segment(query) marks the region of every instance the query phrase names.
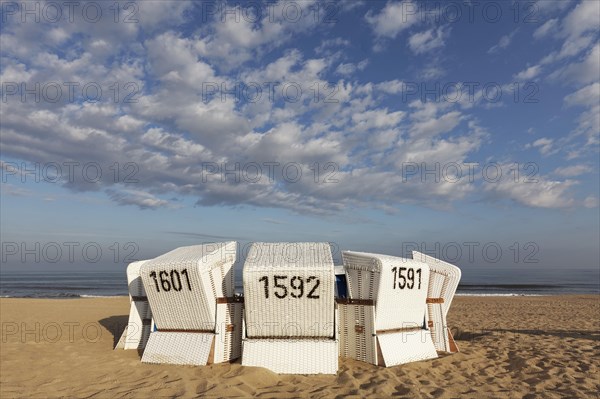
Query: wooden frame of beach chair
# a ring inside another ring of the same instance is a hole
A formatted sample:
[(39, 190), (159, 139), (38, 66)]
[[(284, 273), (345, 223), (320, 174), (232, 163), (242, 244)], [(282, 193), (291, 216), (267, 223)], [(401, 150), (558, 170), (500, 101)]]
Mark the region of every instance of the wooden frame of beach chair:
[(329, 243), (254, 243), (250, 249), (243, 270), (243, 277), (245, 310), (242, 365), (264, 367), (277, 373), (288, 374), (337, 374), (339, 351), (337, 339), (334, 267)]
[(348, 299), (338, 299), (340, 318), (340, 351), (342, 356), (386, 367), (421, 360), (436, 358), (437, 354), (430, 332), (427, 328), (426, 300), (429, 281), (429, 264), (410, 259), (367, 253), (344, 251), (342, 255), (348, 281)]
[(461, 270), (456, 266), (431, 256), (416, 251), (412, 251), (412, 255), (413, 259), (427, 263), (430, 268), (430, 276), (427, 302), (429, 321), (433, 339), (436, 349), (441, 352), (455, 353), (459, 351), (446, 321), (447, 315), (449, 309), (459, 283), (461, 276)]
[(114, 349), (134, 349), (143, 350), (145, 347), (153, 327), (151, 310), (149, 304), (140, 276), (140, 268), (147, 261), (143, 260), (130, 263), (127, 268), (127, 277), (130, 302), (130, 310), (128, 322), (119, 341)]
[(141, 267), (140, 274), (152, 311), (157, 330), (151, 333), (142, 358), (142, 362), (199, 365), (228, 361), (241, 356), (241, 336), (243, 305), (241, 298), (235, 297), (234, 286), (234, 263), (236, 258), (237, 242), (227, 242), (181, 247), (144, 263)]

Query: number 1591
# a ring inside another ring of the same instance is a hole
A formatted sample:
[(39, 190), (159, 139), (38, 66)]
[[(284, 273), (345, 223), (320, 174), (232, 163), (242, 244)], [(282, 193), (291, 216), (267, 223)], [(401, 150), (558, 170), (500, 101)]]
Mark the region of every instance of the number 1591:
[[(415, 289), (421, 289), (421, 269), (408, 268), (404, 267), (392, 267), (393, 277), (393, 288), (396, 289)], [(417, 287), (415, 287), (415, 280), (416, 274), (418, 277)]]

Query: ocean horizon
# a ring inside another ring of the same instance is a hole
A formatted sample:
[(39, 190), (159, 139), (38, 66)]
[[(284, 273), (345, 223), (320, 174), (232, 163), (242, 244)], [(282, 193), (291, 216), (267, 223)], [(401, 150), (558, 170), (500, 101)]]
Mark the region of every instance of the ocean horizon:
[[(0, 297), (7, 298), (70, 298), (127, 296), (128, 290), (125, 271), (83, 271), (79, 270), (67, 271), (10, 271), (0, 271)], [(555, 269), (552, 273), (546, 272), (543, 277), (538, 273), (505, 273), (491, 277), (487, 274), (463, 271), (462, 279), (457, 290), (457, 296), (524, 296), (579, 294), (600, 294), (600, 284), (598, 272), (591, 270), (570, 274), (561, 278), (560, 274)], [(242, 275), (241, 270), (236, 270), (235, 286), (238, 293), (242, 293)]]

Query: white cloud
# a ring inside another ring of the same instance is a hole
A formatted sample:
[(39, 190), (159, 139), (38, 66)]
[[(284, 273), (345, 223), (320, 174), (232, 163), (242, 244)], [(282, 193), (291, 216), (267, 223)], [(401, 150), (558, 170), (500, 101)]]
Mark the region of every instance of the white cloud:
[(150, 128), (140, 137), (140, 141), (150, 147), (166, 152), (175, 160), (184, 159), (186, 158), (190, 160), (196, 159), (211, 158), (211, 153), (203, 146), (191, 140), (186, 139), (179, 135), (170, 134), (166, 132), (161, 128)]
[(573, 159), (578, 157), (588, 150), (597, 151), (597, 147), (600, 142), (600, 82), (596, 81), (568, 95), (564, 98), (564, 102), (567, 107), (584, 107), (587, 109), (581, 113), (576, 120), (577, 126), (566, 139), (570, 141), (579, 136), (586, 137), (585, 145), (569, 153), (568, 158)]
[(120, 190), (109, 189), (107, 192), (112, 200), (122, 205), (133, 205), (138, 207), (141, 209), (155, 209), (168, 206), (170, 202), (159, 198), (149, 193), (137, 190), (126, 190), (118, 191)]
[(242, 17), (248, 11), (243, 2), (238, 4), (218, 6), (219, 10), (211, 21), (201, 26), (197, 41), (196, 46), (201, 55), (209, 60), (214, 60), (223, 71), (228, 72), (261, 55), (268, 51), (275, 49), (290, 41), (294, 35), (300, 35), (311, 31), (320, 23), (313, 13), (308, 11), (314, 1), (302, 2), (303, 11), (298, 20), (285, 16), (292, 11), (286, 9), (287, 5), (286, 0), (282, 0), (274, 3), (269, 3), (269, 8), (259, 15), (263, 18), (256, 22), (252, 18)]
[(479, 148), (482, 143), (483, 136), (474, 129), (471, 134), (453, 138), (432, 140), (428, 138), (417, 138), (405, 144), (403, 149), (404, 151), (397, 154), (398, 158), (396, 162), (397, 165), (407, 162), (412, 162), (419, 163), (424, 162), (430, 165), (440, 164), (445, 165), (453, 162), (460, 163), (465, 161), (469, 154)]
[(575, 164), (577, 165), (572, 165), (564, 167), (560, 167), (554, 170), (554, 174), (564, 177), (575, 177), (592, 171), (592, 168), (590, 166), (583, 164)]
[(369, 60), (368, 59), (364, 59), (357, 64), (357, 69), (359, 70), (363, 70), (368, 66), (369, 62)]
[(580, 62), (576, 62), (559, 69), (551, 74), (550, 78), (558, 80), (563, 80), (572, 82), (587, 83), (593, 82), (598, 80), (600, 75), (600, 43), (597, 42), (593, 48), (588, 52)]
[(411, 130), (411, 135), (418, 137), (429, 137), (438, 135), (449, 132), (457, 126), (461, 122), (462, 118), (461, 113), (457, 111), (451, 111), (436, 118), (415, 122)]
[(193, 8), (193, 2), (188, 0), (181, 0), (173, 3), (158, 1), (142, 1), (136, 3), (137, 8), (123, 5), (124, 20), (128, 16), (128, 20), (137, 20), (146, 31), (153, 31), (159, 29), (164, 25), (170, 26), (179, 24), (185, 22), (185, 13)]
[(530, 9), (534, 16), (539, 13), (541, 15), (546, 15), (561, 11), (571, 6), (572, 0), (549, 1), (547, 0), (537, 0), (534, 7)]
[[(557, 17), (550, 19), (536, 29), (533, 35), (536, 39), (550, 36), (564, 40), (560, 50), (551, 52), (540, 60), (539, 65), (549, 65), (565, 59), (575, 57), (587, 49), (597, 40), (598, 22), (600, 18), (600, 1), (583, 1), (575, 6), (562, 20)], [(594, 73), (598, 74), (598, 55), (593, 53), (596, 59), (589, 59), (586, 65), (579, 65), (572, 62), (566, 65), (563, 64), (560, 68), (549, 75), (551, 79), (558, 79), (566, 81), (579, 81), (585, 83), (595, 80), (589, 76)], [(535, 4), (542, 11), (546, 8), (550, 10), (566, 8), (571, 5), (567, 2), (542, 1)], [(584, 76), (583, 80), (578, 76)]]
[(395, 80), (381, 82), (375, 85), (376, 88), (381, 91), (388, 94), (397, 94), (401, 93), (404, 89), (404, 85), (406, 85), (401, 80), (393, 79)]
[(438, 79), (445, 75), (446, 71), (440, 66), (435, 62), (433, 62), (423, 68), (419, 73), (420, 78), (427, 80), (433, 80)]
[(599, 201), (598, 197), (593, 196), (589, 196), (587, 197), (586, 197), (583, 203), (583, 204), (586, 208), (593, 209), (598, 207), (599, 205)]
[(520, 181), (516, 182), (510, 176), (502, 178), (499, 182), (488, 181), (484, 186), (485, 191), (498, 197), (512, 200), (524, 205), (532, 207), (547, 208), (566, 208), (574, 206), (576, 203), (572, 196), (572, 188), (577, 182), (571, 180), (559, 181), (549, 180), (541, 176), (537, 177), (537, 182), (524, 182)]
[(549, 138), (544, 137), (536, 140), (533, 143), (526, 145), (526, 148), (537, 148), (541, 154), (545, 156), (554, 154), (559, 150), (554, 147), (554, 140)]
[(363, 7), (366, 3), (366, 2), (362, 0), (339, 0), (336, 4), (338, 5), (341, 11), (346, 12), (350, 11), (356, 8)]
[(350, 45), (350, 41), (339, 37), (336, 38), (323, 40), (319, 46), (315, 48), (315, 53), (320, 55), (323, 54), (329, 55), (335, 50), (342, 47), (346, 47)]
[(541, 66), (539, 65), (534, 65), (514, 75), (514, 79), (521, 81), (527, 81), (533, 79), (539, 75), (541, 71)]
[(352, 63), (342, 63), (336, 68), (336, 72), (339, 74), (346, 76), (352, 75), (356, 70), (356, 65)]
[(7, 65), (5, 64), (4, 68), (0, 74), (0, 80), (3, 82), (28, 82), (35, 73), (35, 70), (28, 70), (26, 65), (22, 63), (13, 61)]
[(600, 82), (596, 82), (584, 87), (577, 91), (566, 96), (564, 99), (565, 104), (570, 107), (579, 105), (580, 106), (587, 106), (592, 107), (597, 105), (600, 101)]
[(415, 33), (409, 37), (408, 44), (411, 50), (416, 54), (421, 54), (445, 46), (445, 41), (449, 36), (450, 28), (446, 26), (442, 26), (437, 28), (433, 28), (422, 32)]
[[(139, 84), (136, 103), (124, 104), (107, 101), (92, 103), (39, 104), (15, 102), (0, 107), (2, 152), (13, 159), (43, 162), (62, 160), (99, 163), (104, 166), (132, 162), (139, 167), (136, 191), (107, 180), (93, 187), (79, 180), (65, 186), (71, 189), (101, 191), (118, 204), (150, 209), (172, 206), (172, 195), (193, 197), (202, 205), (248, 205), (284, 208), (299, 212), (329, 214), (359, 205), (389, 210), (401, 203), (417, 203), (436, 207), (478, 192), (481, 186), (466, 184), (402, 182), (402, 162), (464, 162), (484, 144), (488, 134), (460, 104), (414, 102), (407, 106), (381, 93), (401, 94), (404, 81), (397, 79), (376, 83), (341, 79), (336, 83), (335, 103), (269, 101), (267, 94), (254, 103), (240, 101), (233, 95), (202, 99), (202, 83), (211, 82), (228, 87), (240, 82), (294, 82), (300, 84), (308, 100), (312, 99), (311, 87), (326, 84), (334, 71), (350, 74), (367, 67), (368, 60), (350, 63), (345, 53), (353, 43), (341, 38), (324, 40), (314, 52), (282, 47), (293, 38), (315, 29), (313, 14), (293, 25), (283, 20), (233, 23), (231, 16), (222, 24), (219, 14), (192, 32), (179, 29), (178, 24), (185, 23), (187, 3), (170, 8), (165, 5), (148, 3), (140, 16), (153, 23), (126, 27), (111, 24), (88, 27), (89, 34), (80, 26), (60, 26), (46, 32), (37, 26), (28, 31), (3, 27), (2, 40), (2, 79), (33, 81), (132, 81)], [(202, 162), (232, 165), (238, 162), (293, 162), (304, 167), (303, 172), (310, 175), (309, 166), (334, 162), (337, 166), (336, 185), (315, 185), (311, 177), (292, 185), (280, 177), (255, 184), (224, 182), (219, 174), (203, 181)], [(368, 12), (366, 17), (378, 41), (397, 37), (403, 30), (418, 31), (407, 40), (411, 50), (420, 54), (442, 46), (450, 31), (447, 27), (417, 29), (419, 14), (408, 12), (417, 2), (387, 3), (379, 13)], [(434, 57), (418, 71), (422, 78), (435, 79), (444, 73), (440, 59)], [(580, 104), (583, 93), (564, 100), (566, 104)], [(252, 62), (267, 54), (270, 64)], [(68, 42), (70, 48), (55, 47)], [(274, 4), (280, 12), (284, 3)], [(549, 143), (551, 151), (558, 143)]]
[(587, 142), (584, 144), (587, 149), (598, 152), (598, 146), (600, 143), (600, 104), (597, 105), (590, 108), (581, 114), (577, 119), (578, 125), (572, 133), (576, 136), (583, 135), (587, 138)]
[(585, 0), (578, 3), (575, 7), (564, 19), (562, 26), (562, 34), (570, 38), (575, 38), (589, 31), (597, 31), (600, 19), (600, 2), (595, 0), (589, 1)]
[(566, 40), (565, 40), (560, 50), (552, 52), (543, 58), (540, 62), (542, 64), (548, 64), (556, 62), (569, 57), (573, 57), (579, 54), (586, 49), (593, 43), (594, 39), (594, 35), (587, 35)]
[(518, 28), (506, 35), (502, 36), (497, 44), (491, 47), (488, 51), (489, 54), (495, 53), (502, 49), (504, 49), (508, 47), (512, 41), (514, 36), (515, 36), (518, 31)]
[(192, 87), (201, 88), (202, 82), (214, 82), (216, 79), (214, 71), (212, 67), (206, 63), (199, 60), (199, 53), (195, 46), (195, 42), (189, 39), (179, 37), (175, 32), (166, 32), (151, 39), (146, 42), (146, 46), (148, 50), (148, 59), (151, 72), (159, 79), (164, 81), (173, 83), (187, 87)]
[(370, 9), (365, 16), (366, 21), (368, 22), (377, 37), (395, 38), (401, 32), (418, 23), (419, 21), (418, 5), (416, 2), (406, 0), (401, 2), (393, 2), (389, 1), (379, 14), (374, 14)]
[(356, 64), (352, 63), (342, 63), (336, 68), (336, 72), (340, 74), (345, 76), (349, 76), (351, 75), (358, 70), (361, 71), (365, 69), (368, 64), (368, 59), (365, 59)]
[(390, 112), (386, 109), (382, 109), (378, 110), (371, 110), (353, 115), (352, 120), (356, 128), (362, 131), (372, 128), (383, 128), (396, 126), (404, 117), (405, 113), (401, 111)]
[(554, 18), (546, 21), (539, 27), (534, 31), (533, 36), (536, 39), (540, 39), (557, 32), (558, 30), (558, 18)]

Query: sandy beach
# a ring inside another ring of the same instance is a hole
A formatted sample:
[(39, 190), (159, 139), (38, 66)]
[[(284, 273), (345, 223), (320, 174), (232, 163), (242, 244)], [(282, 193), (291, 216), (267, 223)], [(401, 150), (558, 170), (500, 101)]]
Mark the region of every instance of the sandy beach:
[(0, 376), (0, 398), (27, 397), (43, 398), (52, 397), (105, 398), (180, 397), (401, 397), (450, 398), (454, 397), (493, 398), (596, 398), (600, 389), (600, 296), (583, 296), (511, 297), (457, 297), (449, 315), (449, 323), (453, 328), (461, 353), (434, 360), (398, 366), (386, 369), (342, 358), (337, 376), (300, 376), (278, 375), (265, 369), (242, 367), (238, 362), (198, 367), (141, 364), (137, 351), (112, 350), (113, 346), (127, 321), (128, 298), (88, 298), (64, 300), (0, 298), (0, 318), (2, 325)]

